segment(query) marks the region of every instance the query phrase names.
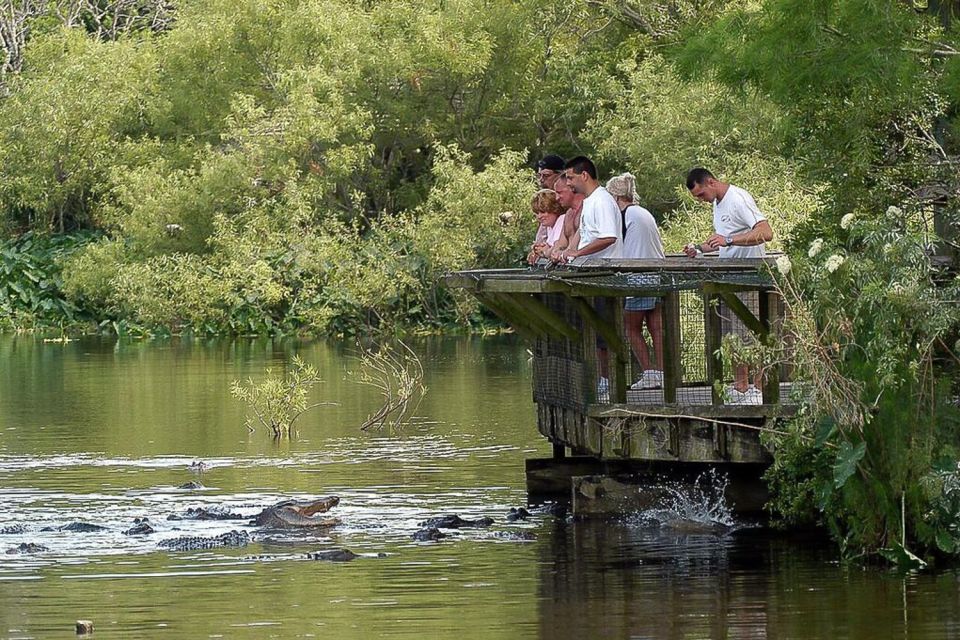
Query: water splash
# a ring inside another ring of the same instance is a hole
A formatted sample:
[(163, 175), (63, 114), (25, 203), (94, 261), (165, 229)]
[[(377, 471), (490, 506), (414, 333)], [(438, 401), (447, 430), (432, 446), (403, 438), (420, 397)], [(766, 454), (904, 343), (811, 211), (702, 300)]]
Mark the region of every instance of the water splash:
[(738, 525), (726, 500), (725, 495), (729, 482), (728, 476), (713, 468), (699, 475), (692, 483), (669, 480), (665, 480), (655, 486), (663, 493), (655, 507), (633, 514), (627, 519), (629, 523), (641, 526), (654, 526), (695, 533), (700, 532), (705, 533), (728, 532), (736, 529)]

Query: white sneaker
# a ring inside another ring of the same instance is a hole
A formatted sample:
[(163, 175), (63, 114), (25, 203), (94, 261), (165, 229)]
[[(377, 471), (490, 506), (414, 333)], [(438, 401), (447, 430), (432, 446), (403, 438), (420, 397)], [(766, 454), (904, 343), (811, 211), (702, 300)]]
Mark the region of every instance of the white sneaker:
[(640, 379), (631, 386), (631, 390), (635, 390), (654, 389), (662, 387), (663, 381), (663, 372), (659, 370), (645, 370)]
[(751, 384), (745, 392), (740, 392), (734, 388), (728, 389), (727, 392), (728, 404), (735, 405), (760, 405), (763, 403), (762, 392)]

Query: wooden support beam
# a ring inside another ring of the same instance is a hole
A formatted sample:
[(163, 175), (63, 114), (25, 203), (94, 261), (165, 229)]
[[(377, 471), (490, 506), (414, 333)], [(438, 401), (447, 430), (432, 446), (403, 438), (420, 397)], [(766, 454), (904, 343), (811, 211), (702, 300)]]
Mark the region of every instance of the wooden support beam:
[(712, 294), (729, 293), (741, 293), (749, 291), (768, 290), (772, 287), (770, 285), (738, 284), (714, 282), (705, 282), (701, 289)]
[[(584, 319), (582, 323), (581, 343), (583, 362), (583, 396), (582, 401), (584, 406), (596, 403), (598, 398), (597, 390), (599, 378), (599, 366), (597, 348), (597, 332), (594, 323), (589, 322)], [(577, 299), (582, 303), (589, 307), (583, 300)]]
[(506, 322), (522, 337), (529, 340), (534, 341), (541, 335), (540, 331), (526, 322), (522, 317), (518, 317), (514, 310), (503, 302), (498, 294), (485, 294), (477, 292), (475, 294), (479, 301), (491, 310), (499, 317)]
[(723, 362), (719, 352), (721, 341), (721, 320), (716, 305), (719, 298), (714, 294), (704, 293), (705, 356), (706, 360), (707, 380), (711, 387), (711, 398), (714, 405), (725, 404), (719, 390), (723, 380)]
[[(610, 402), (617, 403), (626, 403), (626, 391), (629, 384), (627, 376), (628, 365), (631, 359), (631, 350), (625, 347), (621, 349), (613, 349), (609, 350), (610, 386)], [(608, 298), (606, 302), (607, 308), (612, 314), (613, 332), (618, 336), (625, 336), (624, 310), (624, 298)]]
[(669, 292), (664, 298), (661, 311), (663, 331), (663, 351), (664, 375), (663, 386), (665, 403), (672, 404), (677, 402), (677, 387), (682, 383), (682, 344), (680, 310), (680, 298), (678, 292)]
[[(764, 325), (734, 293), (718, 293), (720, 297), (726, 305), (751, 331), (759, 337), (761, 341), (765, 342), (767, 338), (767, 330)], [(757, 293), (763, 295), (762, 291)]]
[(517, 305), (527, 310), (531, 316), (538, 318), (549, 328), (554, 335), (572, 340), (580, 340), (580, 331), (574, 327), (567, 323), (568, 322), (534, 296), (529, 294), (513, 294), (510, 297)]

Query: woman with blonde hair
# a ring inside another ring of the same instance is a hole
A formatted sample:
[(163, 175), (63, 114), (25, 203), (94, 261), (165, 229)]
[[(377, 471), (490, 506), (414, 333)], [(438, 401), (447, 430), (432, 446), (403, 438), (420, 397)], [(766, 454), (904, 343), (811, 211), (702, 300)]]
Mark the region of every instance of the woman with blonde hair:
[(546, 230), (545, 238), (541, 241), (535, 241), (528, 255), (527, 260), (530, 265), (535, 264), (540, 257), (547, 257), (552, 247), (561, 237), (563, 232), (565, 215), (565, 209), (560, 203), (556, 191), (549, 189), (541, 189), (533, 197), (531, 201), (531, 209), (540, 225)]
[[(624, 320), (631, 347), (644, 371), (642, 376), (630, 389), (651, 389), (661, 387), (663, 382), (663, 331), (660, 299), (656, 297), (627, 297), (624, 307)], [(662, 243), (655, 219), (650, 212), (637, 204), (636, 179), (631, 173), (624, 173), (609, 180), (605, 188), (615, 199), (623, 215), (624, 240), (623, 257), (641, 259), (663, 259), (664, 255)], [(637, 273), (627, 278), (630, 283), (639, 286), (657, 284), (657, 275)], [(650, 353), (650, 347), (643, 334), (644, 323), (652, 337), (655, 365), (653, 364)]]

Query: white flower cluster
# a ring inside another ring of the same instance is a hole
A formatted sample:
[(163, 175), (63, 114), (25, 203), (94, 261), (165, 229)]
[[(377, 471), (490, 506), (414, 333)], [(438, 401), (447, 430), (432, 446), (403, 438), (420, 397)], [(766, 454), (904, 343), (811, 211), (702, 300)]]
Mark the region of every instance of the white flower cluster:
[(810, 245), (808, 251), (808, 257), (813, 258), (820, 253), (823, 245), (823, 238), (816, 238)]
[(840, 224), (841, 228), (847, 231), (852, 225), (855, 217), (855, 213), (848, 213), (842, 217)]
[(792, 268), (792, 264), (788, 256), (782, 255), (776, 259), (776, 264), (777, 268), (781, 275), (786, 276), (789, 274)]
[(833, 273), (844, 263), (845, 259), (842, 255), (834, 254), (829, 256), (825, 262), (825, 267), (829, 273)]
[(885, 214), (890, 217), (898, 217), (902, 216), (902, 211), (899, 207), (893, 206), (889, 206)]

